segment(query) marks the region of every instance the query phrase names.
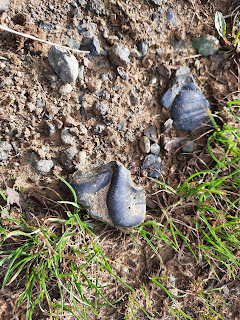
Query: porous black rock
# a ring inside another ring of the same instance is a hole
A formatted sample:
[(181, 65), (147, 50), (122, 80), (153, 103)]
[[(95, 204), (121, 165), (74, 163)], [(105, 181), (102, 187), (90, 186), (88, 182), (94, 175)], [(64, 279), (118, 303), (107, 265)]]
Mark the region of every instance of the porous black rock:
[(193, 76), (190, 71), (186, 66), (182, 66), (176, 73), (175, 77), (172, 82), (169, 88), (163, 96), (161, 100), (162, 104), (166, 109), (170, 111), (173, 122), (175, 129), (182, 130), (196, 130), (203, 129), (204, 127), (210, 120), (208, 111), (210, 110), (210, 105), (208, 101), (203, 94), (198, 86), (195, 82)]
[(117, 161), (113, 161), (109, 163), (85, 173), (78, 171), (73, 174), (71, 184), (77, 195), (78, 203), (86, 209), (90, 216), (111, 225), (121, 229), (131, 228), (137, 226), (143, 222), (145, 218), (146, 208), (146, 198), (144, 189), (142, 187), (138, 187), (132, 180), (130, 171)]
[(148, 171), (148, 177), (154, 178), (158, 178), (161, 176), (162, 166), (162, 161), (159, 155), (149, 154), (149, 155), (145, 157), (142, 165), (141, 169), (145, 171)]

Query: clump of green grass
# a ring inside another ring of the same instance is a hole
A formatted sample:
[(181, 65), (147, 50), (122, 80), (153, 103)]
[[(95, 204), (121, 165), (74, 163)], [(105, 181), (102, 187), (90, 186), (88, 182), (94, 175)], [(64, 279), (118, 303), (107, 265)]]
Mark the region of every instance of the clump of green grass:
[[(97, 307), (102, 306), (114, 306), (123, 296), (114, 301), (109, 301), (102, 292), (113, 283), (101, 280), (101, 274), (109, 275), (125, 286), (128, 291), (135, 293), (135, 291), (113, 272), (103, 252), (97, 237), (91, 229), (96, 224), (82, 221), (79, 214), (81, 209), (77, 203), (76, 194), (68, 183), (59, 177), (72, 190), (74, 202), (60, 201), (64, 206), (71, 205), (74, 210), (65, 212), (69, 219), (49, 218), (35, 226), (31, 225), (24, 219), (18, 220), (13, 219), (6, 208), (1, 207), (0, 211), (4, 211), (5, 218), (1, 220), (0, 232), (1, 236), (1, 247), (0, 256), (3, 257), (0, 262), (0, 267), (4, 268), (5, 272), (2, 288), (20, 278), (24, 273), (25, 279), (25, 288), (19, 297), (18, 305), (26, 301), (27, 310), (26, 319), (33, 319), (34, 309), (43, 302), (48, 305), (48, 314), (50, 318), (56, 319), (64, 312), (74, 315), (76, 319), (89, 319), (89, 312), (98, 316)], [(6, 222), (11, 224), (11, 230), (3, 226)], [(6, 197), (1, 193), (2, 197), (6, 202)]]

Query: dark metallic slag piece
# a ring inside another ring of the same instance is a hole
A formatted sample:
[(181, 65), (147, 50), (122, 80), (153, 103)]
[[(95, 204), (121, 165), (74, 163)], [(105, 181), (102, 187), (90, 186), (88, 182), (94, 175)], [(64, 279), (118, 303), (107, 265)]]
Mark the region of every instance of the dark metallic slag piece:
[(143, 188), (138, 186), (132, 181), (130, 173), (122, 164), (116, 161), (114, 161), (86, 173), (80, 172), (80, 171), (73, 174), (71, 184), (77, 195), (78, 203), (84, 207), (92, 217), (98, 219), (118, 228), (128, 228), (137, 226), (145, 220), (146, 205), (145, 192)]
[(210, 105), (208, 101), (202, 93), (200, 89), (197, 84), (196, 84), (192, 75), (187, 67), (181, 67), (176, 73), (176, 75), (170, 87), (162, 97), (162, 103), (164, 107), (170, 111), (175, 129), (182, 130), (198, 130), (203, 128), (206, 124), (210, 122), (209, 113), (210, 109)]

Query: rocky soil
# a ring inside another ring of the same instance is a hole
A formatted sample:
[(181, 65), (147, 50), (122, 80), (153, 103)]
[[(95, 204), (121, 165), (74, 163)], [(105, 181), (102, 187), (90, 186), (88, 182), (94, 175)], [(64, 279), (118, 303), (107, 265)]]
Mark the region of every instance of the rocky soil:
[[(214, 25), (214, 15), (217, 10), (228, 16), (239, 6), (238, 1), (220, 0), (171, 0), (167, 1), (147, 0), (124, 0), (32, 1), (0, 1), (1, 23), (16, 31), (74, 49), (88, 51), (88, 53), (80, 53), (55, 47), (4, 31), (0, 32), (0, 56), (4, 58), (0, 61), (0, 190), (5, 190), (6, 185), (24, 191), (25, 201), (31, 201), (38, 209), (49, 203), (47, 199), (58, 200), (55, 191), (67, 197), (54, 173), (69, 181), (71, 174), (78, 170), (88, 169), (112, 161), (119, 161), (130, 170), (135, 183), (144, 187), (147, 193), (148, 215), (160, 219), (159, 207), (167, 205), (168, 201), (163, 197), (152, 196), (154, 184), (149, 177), (161, 179), (174, 188), (197, 170), (205, 169), (213, 164), (206, 147), (206, 139), (211, 130), (210, 126), (198, 131), (184, 131), (175, 129), (169, 112), (162, 106), (161, 99), (168, 88), (176, 71), (183, 65), (188, 67), (201, 91), (210, 103), (213, 113), (231, 123), (231, 119), (224, 108), (219, 109), (219, 103), (238, 98), (239, 83), (235, 56), (231, 50), (226, 50), (224, 42), (216, 43), (207, 54), (191, 44), (194, 39), (210, 35), (218, 38)], [(147, 262), (137, 255), (131, 273), (137, 274)], [(121, 261), (127, 261), (127, 255), (132, 253), (128, 238), (121, 252)], [(119, 316), (109, 315), (108, 319), (121, 319), (122, 310), (120, 305)], [(164, 313), (156, 306), (160, 318)], [(175, 261), (170, 268), (178, 268)], [(167, 269), (170, 258), (165, 258)], [(184, 281), (185, 275), (177, 275)], [(149, 168), (149, 161), (155, 165)]]

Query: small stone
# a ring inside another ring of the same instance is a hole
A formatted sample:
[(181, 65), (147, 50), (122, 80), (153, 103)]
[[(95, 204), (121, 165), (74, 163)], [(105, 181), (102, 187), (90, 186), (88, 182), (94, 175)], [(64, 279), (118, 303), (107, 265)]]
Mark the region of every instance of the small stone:
[(45, 123), (47, 124), (48, 136), (50, 137), (54, 135), (56, 131), (56, 126), (54, 124), (50, 123)]
[(133, 106), (137, 105), (139, 102), (139, 98), (136, 92), (132, 90), (129, 91), (129, 96), (130, 102)]
[(105, 5), (104, 7), (105, 0), (104, 2), (101, 0), (92, 0), (88, 1), (88, 6), (89, 10), (98, 15), (100, 15), (105, 13)]
[(126, 127), (126, 123), (123, 119), (121, 122), (117, 124), (117, 130), (121, 131), (125, 131)]
[(177, 26), (177, 22), (175, 18), (174, 17), (173, 9), (170, 7), (167, 9), (166, 16), (167, 22), (171, 22), (173, 26), (177, 27), (175, 26)]
[(104, 73), (100, 75), (100, 79), (103, 83), (104, 82), (108, 80), (109, 80), (108, 74)]
[(76, 42), (71, 38), (68, 38), (66, 44), (69, 48), (76, 49), (80, 49), (80, 44)]
[(175, 286), (176, 278), (172, 275), (170, 275), (168, 281), (170, 285), (174, 288), (175, 288)]
[(155, 22), (158, 21), (158, 15), (157, 15), (154, 13), (153, 12), (151, 19), (151, 20)]
[(143, 40), (143, 41), (137, 43), (137, 48), (140, 54), (139, 58), (137, 59), (144, 59), (142, 58), (146, 56), (148, 51), (148, 47), (147, 40)]
[(79, 163), (75, 166), (77, 170), (84, 170), (86, 165), (86, 157), (87, 155), (86, 151), (80, 151), (76, 157), (76, 161)]
[(11, 144), (7, 143), (9, 142), (4, 141), (0, 141), (0, 161), (3, 161), (8, 159), (10, 151), (12, 150), (12, 148)]
[(160, 148), (159, 144), (155, 143), (151, 145), (151, 150), (150, 148), (151, 153), (156, 155), (160, 153)]
[(169, 118), (169, 119), (164, 122), (163, 132), (164, 131), (166, 133), (170, 131), (172, 127), (173, 123), (173, 120)]
[(150, 3), (156, 6), (161, 6), (162, 4), (162, 0), (149, 0)]
[(81, 65), (79, 69), (79, 71), (78, 76), (80, 80), (84, 80), (84, 65)]
[(40, 174), (45, 174), (49, 173), (52, 168), (53, 168), (54, 164), (55, 163), (51, 160), (46, 160), (40, 159), (42, 160), (37, 161), (35, 164), (36, 171)]
[(110, 61), (111, 61), (111, 63), (117, 66), (125, 66), (130, 63), (130, 59), (129, 58), (130, 52), (128, 48), (126, 47), (122, 47), (118, 45), (114, 45), (108, 52)]
[(150, 153), (150, 140), (147, 136), (143, 136), (140, 138), (140, 142), (139, 144), (140, 148), (143, 153)]
[(55, 26), (53, 24), (45, 22), (46, 21), (41, 20), (39, 26), (43, 31), (47, 31), (47, 32), (55, 29)]
[(136, 48), (132, 48), (130, 51), (130, 56), (132, 57), (139, 58), (140, 57), (140, 53), (139, 52)]
[(124, 140), (126, 141), (128, 141), (132, 140), (133, 136), (133, 132), (130, 130), (128, 130), (124, 135)]
[(86, 51), (90, 51), (90, 55), (93, 57), (98, 56), (101, 54), (101, 49), (99, 41), (96, 37), (90, 38), (92, 37), (84, 37), (80, 46), (80, 49)]
[(121, 87), (119, 86), (115, 86), (111, 88), (114, 90), (112, 91), (118, 92), (119, 91)]
[(161, 159), (158, 155), (150, 154), (147, 156), (146, 156), (143, 162), (141, 169), (144, 170), (148, 171), (148, 177), (157, 178), (161, 177), (162, 163)]
[(68, 83), (67, 83), (63, 85), (59, 88), (59, 93), (62, 95), (66, 95), (71, 93), (73, 89), (73, 87)]
[(93, 132), (96, 134), (100, 134), (104, 132), (105, 130), (105, 126), (103, 125), (95, 125), (93, 128)]
[(93, 37), (94, 34), (96, 30), (97, 25), (94, 23), (84, 23), (80, 25), (77, 28), (78, 32), (85, 37)]
[(106, 114), (109, 108), (108, 104), (104, 101), (98, 102), (100, 101), (95, 101), (93, 108), (94, 108), (94, 112), (97, 114), (101, 114), (103, 116)]
[(64, 168), (67, 173), (73, 173), (75, 171), (74, 168), (73, 160), (77, 153), (78, 153), (78, 150), (75, 146), (71, 147), (62, 152), (60, 156), (60, 162), (63, 166)]
[(100, 91), (102, 83), (100, 79), (97, 79), (96, 78), (89, 80), (87, 83), (87, 87), (92, 93), (96, 93), (96, 92)]
[(61, 139), (64, 144), (71, 144), (73, 141), (73, 137), (70, 132), (68, 128), (64, 128), (61, 132)]
[(130, 172), (120, 163), (116, 161), (111, 162), (93, 170), (85, 173), (81, 171), (77, 171), (72, 177), (71, 184), (76, 193), (79, 204), (84, 208), (85, 208), (91, 217), (102, 221), (117, 228), (125, 229), (137, 226), (144, 221), (146, 212), (146, 198), (144, 189), (142, 187), (138, 186), (132, 181)]
[(151, 86), (157, 83), (157, 78), (152, 78), (149, 82), (150, 87)]
[(103, 38), (106, 39), (108, 38), (108, 33), (106, 29), (104, 29), (103, 34)]
[(149, 127), (144, 130), (144, 135), (148, 137), (150, 140), (155, 142), (157, 139), (157, 132), (156, 127), (152, 125), (152, 126)]
[(162, 49), (160, 48), (158, 48), (156, 52), (156, 55), (159, 56), (162, 54)]
[(78, 73), (78, 62), (74, 55), (68, 53), (68, 51), (62, 48), (54, 46), (52, 46), (49, 51), (48, 53), (48, 57), (49, 63), (60, 78), (64, 83), (69, 83), (73, 82), (77, 79)]
[(181, 148), (183, 153), (193, 153), (194, 149), (195, 145), (194, 147), (194, 142), (188, 140), (186, 141), (182, 141), (181, 143), (182, 147)]
[(10, 1), (8, 0), (1, 0), (0, 3), (0, 13), (8, 10), (10, 5)]
[(196, 38), (192, 41), (192, 45), (195, 50), (200, 54), (206, 56), (212, 55), (218, 51), (219, 47), (219, 41), (213, 36), (211, 35), (206, 36), (208, 37), (202, 38)]

